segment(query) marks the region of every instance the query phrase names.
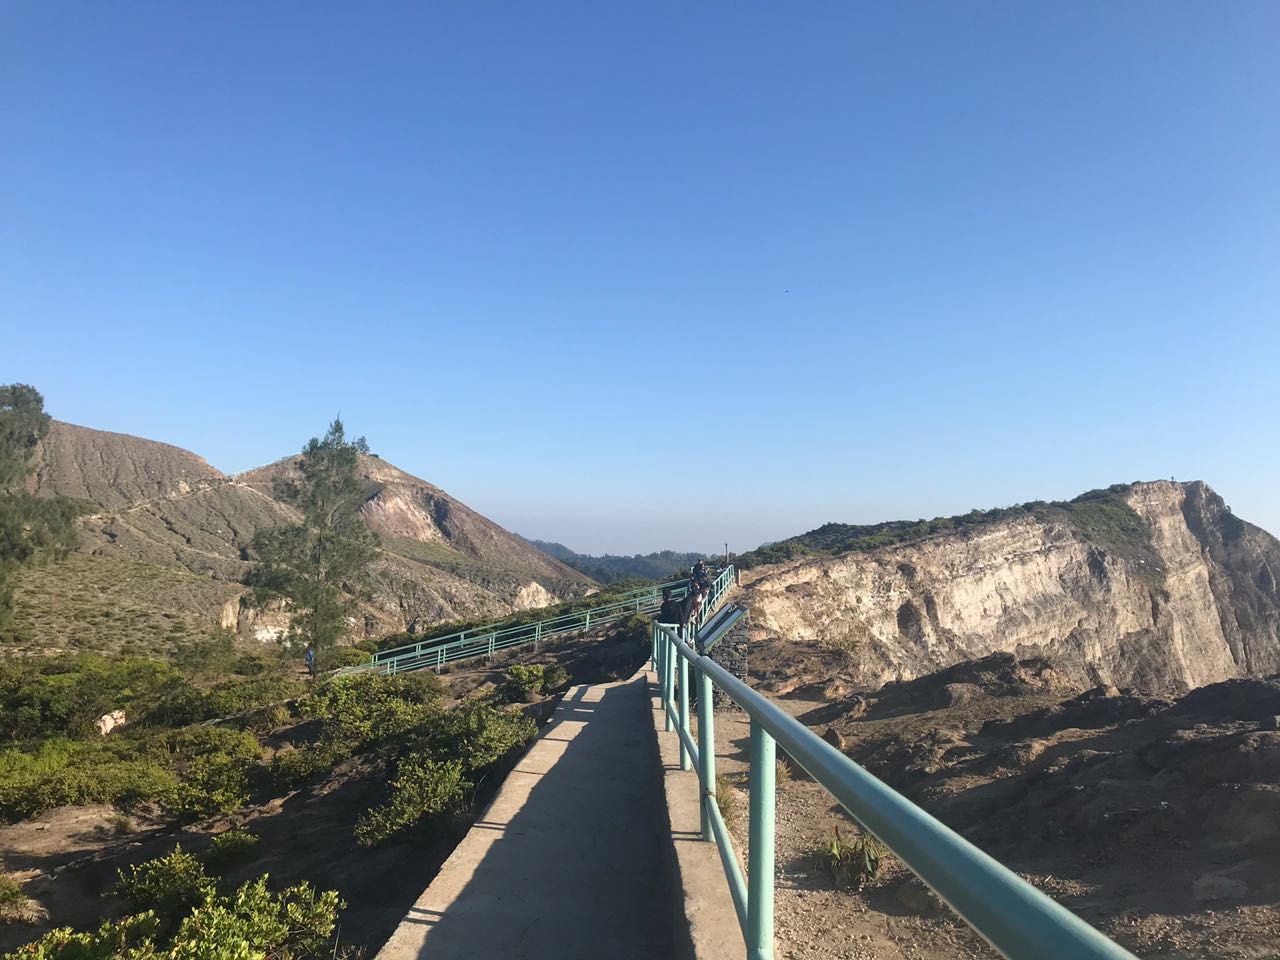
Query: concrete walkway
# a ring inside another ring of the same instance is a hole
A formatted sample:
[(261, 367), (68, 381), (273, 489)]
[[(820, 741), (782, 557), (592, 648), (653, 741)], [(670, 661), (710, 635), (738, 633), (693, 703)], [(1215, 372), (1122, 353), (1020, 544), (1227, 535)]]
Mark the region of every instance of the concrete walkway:
[(379, 954), (376, 960), (461, 960), (467, 958), (518, 960), (622, 960), (673, 956), (671, 909), (673, 895), (669, 887), (670, 844), (657, 755), (649, 720), (650, 700), (643, 673), (628, 682), (572, 687), (537, 741), (507, 779), (487, 811), (464, 838)]

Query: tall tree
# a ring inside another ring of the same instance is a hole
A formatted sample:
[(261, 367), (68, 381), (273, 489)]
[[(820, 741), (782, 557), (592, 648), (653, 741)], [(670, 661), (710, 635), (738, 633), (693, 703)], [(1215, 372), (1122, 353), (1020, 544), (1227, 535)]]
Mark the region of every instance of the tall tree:
[(43, 397), (34, 387), (23, 384), (0, 385), (0, 629), (9, 627), (13, 610), (13, 577), (19, 569), (42, 559), (63, 557), (76, 543), (78, 530), (74, 519), (85, 507), (80, 501), (62, 497), (37, 497), (26, 491), (26, 483), (32, 471), (32, 457), (40, 441), (49, 433), (50, 417), (43, 411)]
[(312, 438), (302, 451), (296, 476), (276, 479), (273, 491), (277, 498), (296, 507), (302, 513), (302, 522), (259, 531), (252, 545), (261, 562), (250, 577), (259, 600), (282, 596), (293, 602), (293, 615), (287, 640), (316, 644), (317, 648), (331, 645), (346, 632), (348, 618), (355, 610), (355, 600), (367, 594), (370, 583), (369, 566), (377, 554), (377, 539), (359, 516), (368, 494), (358, 474), (358, 456), (369, 451), (364, 437), (348, 441), (341, 419), (335, 419), (323, 438)]

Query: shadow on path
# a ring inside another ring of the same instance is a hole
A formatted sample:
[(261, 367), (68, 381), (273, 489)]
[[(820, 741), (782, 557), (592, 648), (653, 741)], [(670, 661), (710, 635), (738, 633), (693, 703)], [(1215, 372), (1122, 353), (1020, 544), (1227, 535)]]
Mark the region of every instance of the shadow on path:
[(663, 957), (672, 955), (671, 900), (666, 864), (666, 821), (654, 745), (648, 722), (649, 694), (642, 676), (628, 682), (579, 687), (561, 702), (550, 725), (508, 777), (488, 811), (475, 825), (380, 954), (378, 960), (452, 960), (474, 958), (582, 960)]

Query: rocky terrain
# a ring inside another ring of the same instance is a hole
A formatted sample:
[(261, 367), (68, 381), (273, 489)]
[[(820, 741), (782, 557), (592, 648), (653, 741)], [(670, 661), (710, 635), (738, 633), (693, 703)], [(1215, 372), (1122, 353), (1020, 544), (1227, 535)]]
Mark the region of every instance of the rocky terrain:
[(997, 652), (1050, 657), (1093, 685), (1107, 684), (1169, 694), (1236, 677), (1264, 676), (1280, 669), (1280, 540), (1234, 516), (1206, 484), (1159, 481), (1114, 488), (1061, 505), (1035, 505), (1000, 512), (999, 518), (878, 546), (757, 567), (743, 573), (743, 583), (753, 616), (753, 668), (779, 692), (817, 676), (835, 677), (850, 689), (920, 676), (953, 664)]
[[(1107, 686), (1079, 689), (1079, 674), (1068, 664), (996, 654), (869, 692), (822, 700), (823, 681), (798, 689), (778, 702), (860, 764), (1144, 958), (1257, 958), (1274, 956), (1280, 916), (1280, 676), (1227, 680), (1175, 697), (1159, 697)], [(853, 837), (858, 827), (794, 766), (795, 777), (782, 779), (779, 797), (779, 955), (783, 957), (994, 957), (994, 953), (960, 923), (894, 859), (859, 891), (841, 887), (824, 868), (820, 854), (838, 828)], [(722, 726), (726, 772), (743, 769), (746, 724), (728, 716)]]
[[(33, 492), (72, 496), (89, 502), (80, 549), (69, 561), (24, 572), (18, 584), (16, 623), (25, 648), (54, 649), (91, 642), (108, 647), (131, 641), (136, 647), (164, 639), (197, 638), (219, 624), (260, 640), (277, 635), (284, 623), (280, 611), (252, 609), (242, 603), (242, 580), (251, 563), (250, 544), (257, 529), (294, 519), (293, 509), (271, 497), (271, 480), (294, 469), (295, 457), (236, 476), (226, 476), (189, 451), (148, 440), (55, 422), (37, 455)], [(380, 534), (383, 548), (375, 571), (376, 593), (354, 633), (382, 635), (456, 619), (491, 617), (580, 595), (594, 588), (593, 581), (537, 550), (437, 488), (373, 456), (363, 456), (359, 467), (369, 495), (363, 514), (369, 526)]]

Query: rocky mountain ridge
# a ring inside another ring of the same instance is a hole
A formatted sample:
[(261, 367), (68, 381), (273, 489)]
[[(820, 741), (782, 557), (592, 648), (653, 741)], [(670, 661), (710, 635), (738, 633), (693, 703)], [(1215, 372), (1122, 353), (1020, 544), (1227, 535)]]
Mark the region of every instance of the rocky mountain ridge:
[(756, 568), (743, 574), (746, 596), (753, 613), (753, 667), (775, 683), (798, 684), (817, 677), (837, 675), (850, 685), (869, 688), (926, 674), (956, 663), (1002, 652), (1081, 665), (1091, 682), (1156, 692), (1175, 692), (1241, 676), (1263, 676), (1280, 670), (1280, 540), (1232, 515), (1220, 497), (1202, 482), (1156, 481), (1112, 489), (1113, 507), (1136, 516), (1142, 525), (1116, 532), (1105, 524), (1083, 524), (1050, 511), (1032, 511), (895, 545)]
[[(32, 611), (31, 606), (95, 599), (85, 593), (112, 592), (99, 607), (123, 606), (142, 611), (162, 610), (176, 592), (182, 599), (175, 610), (165, 612), (191, 626), (220, 624), (263, 639), (278, 633), (284, 622), (281, 613), (245, 606), (242, 580), (252, 561), (250, 545), (257, 529), (295, 520), (295, 510), (271, 496), (272, 480), (296, 469), (297, 456), (237, 475), (225, 475), (189, 451), (163, 443), (56, 422), (37, 453), (31, 488), (38, 494), (74, 496), (89, 503), (81, 546), (70, 562), (31, 573), (26, 590), (19, 584), (19, 614), (34, 645), (57, 647), (74, 641), (80, 624), (99, 615), (58, 617), (50, 610)], [(375, 571), (375, 595), (355, 633), (372, 635), (411, 630), (449, 620), (494, 616), (584, 594), (595, 586), (589, 578), (538, 551), (440, 489), (373, 456), (361, 456), (360, 473), (369, 493), (362, 515), (383, 540)]]

